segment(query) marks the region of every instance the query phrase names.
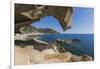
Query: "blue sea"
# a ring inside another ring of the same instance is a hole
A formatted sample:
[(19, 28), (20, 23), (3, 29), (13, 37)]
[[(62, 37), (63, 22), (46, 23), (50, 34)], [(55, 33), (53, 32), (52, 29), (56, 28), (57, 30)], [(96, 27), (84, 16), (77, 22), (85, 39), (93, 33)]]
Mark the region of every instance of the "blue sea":
[(51, 41), (57, 39), (79, 39), (80, 41), (80, 43), (74, 43), (70, 45), (66, 45), (66, 43), (64, 46), (67, 50), (68, 48), (70, 52), (71, 50), (71, 52), (76, 54), (79, 55), (86, 54), (92, 56), (94, 59), (94, 34), (48, 34), (44, 35), (41, 35), (40, 38), (41, 40), (46, 41)]

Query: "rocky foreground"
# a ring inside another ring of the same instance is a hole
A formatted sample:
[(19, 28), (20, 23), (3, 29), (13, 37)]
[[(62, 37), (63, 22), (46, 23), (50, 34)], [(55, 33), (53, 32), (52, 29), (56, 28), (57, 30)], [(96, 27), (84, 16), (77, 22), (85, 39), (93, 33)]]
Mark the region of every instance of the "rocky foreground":
[(56, 63), (69, 62), (73, 62), (88, 61), (92, 61), (92, 57), (88, 56), (89, 55), (84, 55), (78, 56), (69, 52), (61, 53), (57, 52), (52, 49), (46, 49), (42, 51), (41, 51), (34, 49), (34, 47), (33, 46), (29, 46), (22, 48), (19, 46), (15, 46), (15, 65), (19, 65), (34, 64), (38, 64), (43, 63), (41, 64), (46, 63)]
[(34, 38), (32, 34), (16, 34), (15, 37), (15, 50), (14, 48), (15, 52), (15, 65), (23, 65), (32, 64), (36, 64), (51, 63), (55, 63), (70, 62), (74, 62), (87, 61), (91, 61), (93, 60), (91, 56), (85, 55), (86, 54), (78, 55), (74, 54), (69, 51), (66, 51), (63, 46), (59, 45), (58, 47), (58, 44), (62, 44), (64, 42), (72, 44), (70, 43), (75, 42), (80, 42), (80, 41), (76, 39), (70, 40), (62, 40), (60, 39), (52, 41), (48, 43), (40, 40), (38, 40), (36, 36)]

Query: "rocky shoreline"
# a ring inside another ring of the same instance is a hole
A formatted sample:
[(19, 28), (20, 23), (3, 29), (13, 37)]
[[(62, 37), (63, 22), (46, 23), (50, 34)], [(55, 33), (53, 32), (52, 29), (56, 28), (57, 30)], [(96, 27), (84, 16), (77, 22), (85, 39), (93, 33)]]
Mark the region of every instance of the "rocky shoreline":
[(15, 46), (15, 65), (19, 65), (32, 64), (38, 64), (43, 63), (41, 64), (46, 63), (56, 63), (71, 62), (77, 62), (88, 61), (92, 61), (93, 60), (92, 57), (88, 56), (89, 55), (84, 55), (78, 56), (69, 52), (61, 53), (57, 52), (52, 49), (46, 49), (42, 51), (37, 50), (32, 47), (34, 46), (30, 46), (22, 48), (19, 46)]
[(69, 62), (73, 62), (88, 61), (92, 61), (93, 59), (92, 57), (85, 54), (79, 55), (74, 54), (69, 51), (66, 51), (63, 46), (59, 45), (61, 46), (58, 46), (59, 43), (68, 43), (70, 44), (74, 42), (80, 42), (80, 40), (76, 39), (68, 40), (70, 39), (66, 40), (68, 39), (65, 40), (59, 39), (53, 41), (47, 42), (42, 41), (37, 39), (37, 38), (36, 34), (35, 37), (29, 37), (31, 36), (35, 36), (31, 34), (25, 34), (27, 35), (23, 34), (16, 34), (15, 37), (15, 65), (19, 65), (32, 64), (48, 63), (56, 63)]

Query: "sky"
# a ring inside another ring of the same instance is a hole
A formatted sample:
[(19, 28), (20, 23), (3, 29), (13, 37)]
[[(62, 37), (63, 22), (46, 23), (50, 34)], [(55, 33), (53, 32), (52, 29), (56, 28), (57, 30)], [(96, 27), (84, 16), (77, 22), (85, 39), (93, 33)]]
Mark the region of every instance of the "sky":
[(33, 23), (32, 25), (38, 28), (51, 28), (61, 33), (72, 34), (78, 34), (76, 33), (81, 34), (89, 34), (93, 33), (94, 29), (94, 9), (92, 8), (87, 8), (79, 7), (75, 7), (73, 8), (72, 21), (72, 27), (69, 29), (65, 31), (63, 31), (60, 25), (58, 20), (52, 16), (46, 16), (39, 21)]

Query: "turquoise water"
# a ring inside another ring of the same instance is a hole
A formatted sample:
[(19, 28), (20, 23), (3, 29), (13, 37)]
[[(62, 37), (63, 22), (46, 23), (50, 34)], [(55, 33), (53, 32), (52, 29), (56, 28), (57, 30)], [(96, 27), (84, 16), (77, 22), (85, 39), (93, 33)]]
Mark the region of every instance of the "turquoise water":
[(81, 41), (78, 43), (74, 43), (67, 45), (69, 44), (63, 44), (66, 49), (70, 49), (68, 50), (71, 51), (73, 53), (74, 53), (78, 55), (82, 54), (86, 54), (91, 56), (94, 57), (94, 34), (49, 34), (47, 35), (41, 35), (40, 38), (41, 40), (46, 41), (51, 41), (59, 38), (60, 39), (78, 39)]

